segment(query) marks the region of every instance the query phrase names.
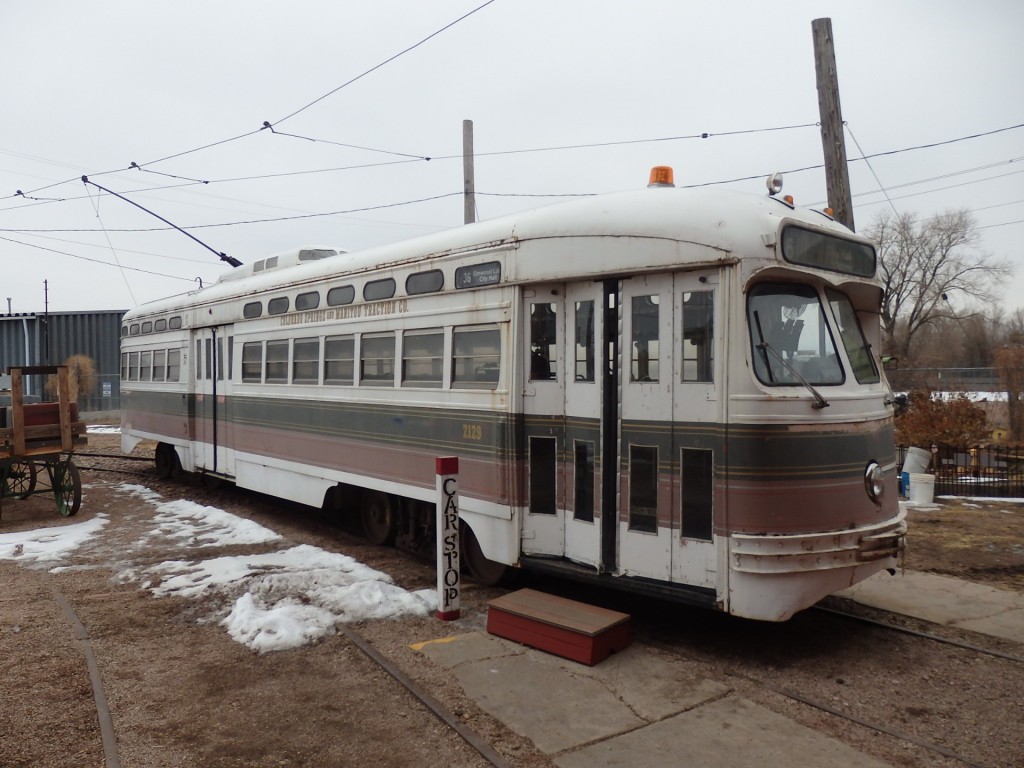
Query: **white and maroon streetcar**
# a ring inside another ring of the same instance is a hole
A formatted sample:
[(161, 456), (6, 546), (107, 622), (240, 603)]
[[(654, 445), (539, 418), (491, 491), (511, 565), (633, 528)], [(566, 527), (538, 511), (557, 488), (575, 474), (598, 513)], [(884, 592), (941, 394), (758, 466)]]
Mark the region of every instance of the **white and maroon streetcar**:
[(897, 502), (892, 397), (878, 359), (881, 289), (875, 248), (824, 213), (798, 207), (787, 199), (721, 190), (689, 190), (654, 182), (648, 189), (587, 198), (354, 253), (307, 247), (228, 272), (214, 285), (139, 307), (125, 315), (122, 332), (123, 449), (154, 439), (160, 473), (198, 472), (267, 494), (359, 514), (371, 540), (413, 548), (433, 547), (435, 457), (459, 457), (464, 564), (478, 581), (495, 582), (508, 567), (532, 569), (690, 600), (742, 617), (778, 621), (883, 569), (893, 569), (902, 555), (906, 526)]

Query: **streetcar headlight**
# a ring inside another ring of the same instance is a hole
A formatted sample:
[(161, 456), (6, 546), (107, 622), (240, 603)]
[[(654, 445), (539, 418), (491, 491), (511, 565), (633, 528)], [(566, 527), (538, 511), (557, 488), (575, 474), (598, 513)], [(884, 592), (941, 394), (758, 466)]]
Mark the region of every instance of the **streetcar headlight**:
[(872, 500), (877, 502), (884, 493), (885, 488), (883, 470), (877, 462), (872, 461), (867, 466), (865, 473), (865, 487), (868, 495)]

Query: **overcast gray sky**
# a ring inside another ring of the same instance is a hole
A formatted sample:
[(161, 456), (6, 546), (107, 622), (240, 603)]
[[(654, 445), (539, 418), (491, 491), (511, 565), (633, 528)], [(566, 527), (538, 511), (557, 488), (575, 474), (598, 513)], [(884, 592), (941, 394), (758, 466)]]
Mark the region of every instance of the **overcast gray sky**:
[[(869, 163), (897, 209), (928, 217), (956, 207), (974, 211), (984, 249), (1018, 267), (1003, 304), (1011, 309), (1024, 304), (1024, 127), (1024, 104), (1022, 93), (1024, 4), (1016, 0), (865, 0), (838, 2), (503, 0), (296, 0), (286, 3), (263, 0), (4, 0), (0, 6), (0, 47), (7, 63), (0, 87), (0, 263), (3, 267), (0, 313), (42, 311), (47, 280), (50, 310), (125, 309), (212, 282), (227, 268), (213, 253), (140, 210), (81, 182), (82, 174), (188, 230), (215, 250), (247, 262), (297, 246), (322, 245), (352, 250), (462, 225), (461, 121), (474, 120), (479, 218), (558, 202), (558, 196), (642, 188), (652, 164), (673, 165), (678, 186), (757, 176), (728, 186), (760, 194), (766, 174), (822, 163), (811, 29), (813, 18), (832, 18), (849, 158), (987, 134), (976, 138), (874, 158)], [(865, 161), (850, 164), (858, 230), (888, 205)], [(822, 169), (787, 173), (784, 191), (820, 208), (826, 196)]]

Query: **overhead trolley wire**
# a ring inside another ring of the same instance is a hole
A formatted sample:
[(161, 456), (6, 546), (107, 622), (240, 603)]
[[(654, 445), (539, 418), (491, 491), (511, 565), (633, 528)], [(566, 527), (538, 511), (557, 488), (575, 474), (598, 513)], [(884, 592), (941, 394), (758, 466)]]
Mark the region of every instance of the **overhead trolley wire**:
[[(152, 165), (237, 141), (257, 134), (269, 127), (273, 131), (272, 127), (292, 118), (355, 82), (415, 49), (496, 1), (488, 0), (481, 5), (442, 27), (416, 43), (389, 57), (381, 62), (289, 114), (271, 123), (266, 122), (258, 128), (250, 131), (187, 150), (175, 153), (143, 163), (132, 162), (131, 167), (144, 170), (143, 166)], [(74, 181), (77, 179), (68, 179), (37, 188), (26, 194), (31, 194)], [(117, 168), (113, 170), (94, 172), (87, 175), (95, 177), (118, 172), (126, 169)]]
[(311, 107), (386, 65), (417, 48), (493, 3), (496, 0), (488, 0), (482, 4), (427, 36), (418, 42), (404, 49), (326, 93), (302, 107), (275, 121), (271, 125), (263, 124), (267, 127), (280, 124), (298, 115)]
[(0, 236), (0, 240), (27, 247), (62, 255), (81, 260), (103, 265), (152, 275), (161, 277), (165, 277), (193, 282), (192, 278), (183, 278), (179, 275), (174, 275), (133, 267), (121, 265), (99, 259), (87, 257), (72, 253), (30, 243), (3, 236)]

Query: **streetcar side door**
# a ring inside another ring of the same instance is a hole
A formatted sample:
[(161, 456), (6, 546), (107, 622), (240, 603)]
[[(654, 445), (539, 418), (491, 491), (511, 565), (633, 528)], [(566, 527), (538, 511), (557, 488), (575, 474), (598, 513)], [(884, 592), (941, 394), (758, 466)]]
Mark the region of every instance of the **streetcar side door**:
[(230, 414), (231, 402), (230, 392), (231, 388), (232, 343), (231, 326), (198, 328), (193, 337), (195, 412), (195, 441), (193, 445), (196, 469), (218, 475), (234, 476), (234, 456)]
[(724, 366), (724, 325), (717, 321), (720, 311), (718, 272), (704, 273), (679, 273), (674, 276), (674, 354), (676, 358), (672, 387), (673, 453), (674, 464), (671, 505), (672, 531), (672, 581), (700, 587), (714, 588), (716, 584), (717, 560), (713, 523), (715, 508), (715, 465), (724, 462), (721, 424), (723, 420), (719, 394)]
[[(602, 397), (607, 356), (604, 347), (604, 285), (600, 282), (589, 281), (567, 285), (565, 297), (565, 382), (564, 386), (565, 440), (562, 453), (565, 503), (564, 522), (565, 556), (576, 562), (598, 567), (601, 563), (602, 468), (605, 464), (602, 449)], [(618, 457), (613, 456), (610, 460), (614, 466)]]
[(565, 474), (561, 457), (565, 443), (565, 420), (564, 413), (566, 372), (565, 363), (565, 289), (560, 283), (523, 288), (522, 320), (520, 352), (522, 356), (523, 404), (522, 448), (525, 462), (523, 497), (525, 502), (521, 534), (521, 547), (524, 554), (562, 556), (565, 550)]
[(674, 355), (672, 339), (674, 309), (672, 275), (641, 275), (622, 281), (619, 306), (621, 331), (619, 342), (620, 439), (619, 444), (621, 473), (619, 494), (618, 555), (618, 574), (670, 581), (673, 532), (671, 528), (672, 394)]

